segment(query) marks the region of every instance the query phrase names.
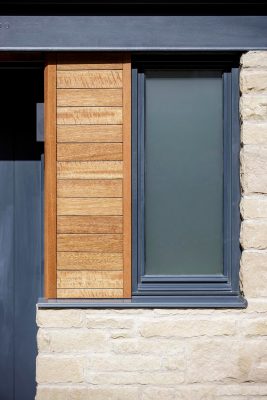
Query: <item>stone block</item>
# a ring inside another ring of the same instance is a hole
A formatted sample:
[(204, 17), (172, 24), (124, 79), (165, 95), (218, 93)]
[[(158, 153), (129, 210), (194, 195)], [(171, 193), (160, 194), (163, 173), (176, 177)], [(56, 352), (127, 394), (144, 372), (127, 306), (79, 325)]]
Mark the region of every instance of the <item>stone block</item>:
[(267, 195), (255, 195), (251, 196), (245, 196), (241, 199), (240, 208), (241, 214), (244, 220), (245, 219), (258, 219), (267, 218)]
[(86, 326), (89, 328), (95, 329), (100, 328), (104, 328), (110, 329), (108, 328), (119, 329), (129, 329), (133, 327), (134, 323), (134, 322), (133, 318), (128, 318), (124, 316), (118, 315), (113, 316), (113, 318), (107, 316), (105, 317), (100, 318), (92, 315), (87, 315), (86, 318)]
[(265, 51), (249, 51), (241, 56), (241, 64), (243, 68), (263, 68), (267, 67), (267, 52)]
[(86, 379), (89, 384), (100, 385), (153, 385), (165, 386), (168, 385), (176, 385), (180, 384), (184, 382), (185, 372), (177, 370), (175, 371), (156, 371), (128, 372), (122, 371), (106, 372), (102, 372), (96, 373), (88, 371)]
[(179, 340), (159, 339), (158, 338), (154, 339), (145, 339), (138, 337), (134, 338), (127, 339), (122, 340), (115, 340), (112, 347), (114, 352), (123, 354), (127, 353), (132, 354), (153, 354), (172, 355), (176, 356), (179, 354), (183, 354), (185, 349), (185, 345)]
[(161, 369), (161, 357), (157, 356), (139, 355), (114, 355), (109, 353), (104, 355), (92, 355), (89, 357), (87, 367), (89, 371), (115, 371), (119, 374), (119, 371), (155, 371)]
[(250, 145), (246, 145), (240, 153), (241, 169), (241, 183), (244, 194), (257, 193), (257, 194), (262, 193), (264, 194), (267, 193), (267, 146)]
[(54, 328), (62, 328), (81, 327), (83, 324), (85, 313), (83, 310), (71, 309), (39, 309), (37, 312), (37, 324), (39, 327)]
[(246, 93), (259, 93), (266, 92), (267, 90), (267, 67), (266, 70), (242, 70), (241, 74), (240, 75), (240, 89), (243, 94)]
[(242, 222), (241, 229), (240, 238), (240, 242), (244, 250), (245, 249), (258, 249), (258, 250), (267, 248), (267, 221), (261, 220), (246, 220)]
[(50, 385), (48, 386), (38, 385), (36, 400), (127, 400), (137, 400), (139, 396), (139, 389), (136, 387), (128, 387), (124, 386), (120, 387), (93, 387), (72, 385), (70, 386), (56, 386)]
[[(244, 320), (240, 325), (240, 329), (241, 329), (243, 335), (250, 337), (256, 336), (267, 336), (267, 314), (265, 318), (249, 319)], [(266, 357), (267, 359), (267, 355), (266, 353)]]
[(140, 332), (141, 336), (149, 338), (152, 337), (186, 337), (209, 336), (232, 335), (235, 333), (235, 321), (228, 318), (222, 319), (199, 319), (195, 318), (191, 320), (185, 319), (179, 319), (169, 320), (163, 319), (160, 321), (153, 322), (149, 321), (148, 322), (144, 322), (140, 328)]
[(240, 112), (242, 120), (266, 121), (267, 119), (267, 94), (265, 95), (261, 94), (257, 95), (248, 94), (250, 95), (245, 94), (241, 97), (240, 102)]
[(53, 355), (41, 355), (39, 354), (37, 358), (36, 374), (36, 378), (38, 383), (82, 383), (84, 380), (84, 370), (86, 363), (85, 357), (72, 355), (65, 356)]
[(110, 347), (107, 336), (104, 331), (98, 330), (90, 330), (82, 328), (80, 329), (70, 329), (72, 328), (63, 330), (57, 329), (40, 329), (38, 333), (38, 344), (39, 352), (71, 352), (69, 353), (85, 352), (89, 351), (94, 352), (102, 352), (107, 351)]
[(267, 145), (267, 123), (244, 121), (243, 122), (241, 126), (241, 142), (246, 145), (250, 145), (248, 144), (255, 145)]
[[(241, 264), (240, 275), (242, 283), (243, 290), (246, 297), (250, 298), (254, 298), (267, 297), (267, 252), (263, 251), (243, 251), (241, 259)], [(260, 305), (257, 303), (253, 310), (256, 310), (260, 309)], [(266, 302), (263, 302), (263, 306), (265, 306), (263, 311), (267, 312)], [(250, 301), (249, 303), (249, 309), (250, 307)]]
[(240, 380), (241, 374), (239, 363), (239, 346), (238, 341), (233, 340), (233, 341), (211, 339), (209, 340), (195, 340), (192, 342), (188, 343), (188, 357), (187, 378), (189, 383), (226, 382), (229, 380)]

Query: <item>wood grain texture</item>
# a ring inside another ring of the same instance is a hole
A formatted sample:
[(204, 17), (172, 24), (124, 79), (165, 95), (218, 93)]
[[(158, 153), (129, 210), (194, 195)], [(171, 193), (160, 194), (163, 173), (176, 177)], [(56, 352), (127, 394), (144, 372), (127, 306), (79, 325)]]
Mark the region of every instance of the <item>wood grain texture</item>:
[(131, 62), (129, 54), (107, 53), (59, 53), (58, 57), (57, 74), (57, 250), (57, 293), (59, 298), (118, 298), (131, 296)]
[(70, 179), (59, 179), (57, 183), (57, 197), (77, 197), (81, 198), (100, 197), (106, 198), (107, 197), (122, 197), (122, 179), (112, 179), (100, 180), (94, 179), (90, 180), (84, 179), (76, 179), (78, 180)]
[(101, 252), (122, 253), (123, 249), (122, 236), (121, 234), (57, 234), (57, 251), (72, 251)]
[(74, 52), (72, 53), (58, 53), (58, 65), (57, 67), (58, 71), (65, 70), (69, 71), (72, 70), (97, 70), (101, 69), (105, 70), (122, 69), (122, 55), (115, 53), (98, 53), (100, 52), (92, 53), (93, 52), (79, 53)]
[(105, 216), (103, 215), (117, 216), (122, 215), (122, 198), (59, 198), (57, 201), (57, 215), (71, 215), (75, 216), (88, 215), (94, 215)]
[(56, 298), (57, 293), (56, 292), (56, 252), (57, 248), (56, 239), (56, 183), (56, 58), (54, 54), (48, 54), (46, 60), (44, 82), (44, 113), (45, 147), (45, 163), (44, 186), (44, 272), (44, 294), (46, 298)]
[(57, 268), (61, 270), (97, 270), (101, 271), (108, 270), (123, 270), (123, 257), (122, 253), (104, 253), (82, 252), (57, 252)]
[(64, 143), (58, 143), (57, 148), (57, 157), (58, 161), (106, 161), (104, 160), (113, 161), (118, 161), (122, 160), (122, 144), (120, 143)]
[(70, 88), (79, 89), (92, 88), (122, 88), (122, 70), (86, 70), (66, 71), (62, 71), (58, 70), (57, 75), (57, 88)]
[(107, 143), (112, 142), (122, 142), (122, 125), (57, 125), (57, 142), (94, 142), (98, 143), (105, 142)]
[(57, 216), (57, 232), (60, 233), (122, 233), (122, 216), (98, 216), (100, 215), (93, 216), (89, 216), (85, 215), (79, 216), (67, 215), (69, 216)]
[(97, 161), (93, 162), (57, 162), (57, 175), (58, 179), (121, 179), (123, 176), (122, 168), (123, 166), (121, 161)]
[(85, 289), (59, 289), (57, 290), (58, 298), (80, 299), (89, 298), (95, 299), (98, 298), (119, 298), (123, 297), (123, 289), (92, 289), (89, 288)]
[(57, 106), (111, 106), (122, 106), (122, 89), (81, 89), (57, 89)]
[(61, 289), (66, 288), (74, 288), (78, 289), (83, 288), (88, 288), (92, 289), (99, 288), (105, 288), (109, 289), (116, 288), (123, 288), (123, 273), (120, 271), (58, 271), (57, 276), (57, 287)]
[(124, 283), (123, 290), (123, 294), (124, 298), (130, 298), (132, 290), (131, 287), (131, 61), (130, 54), (124, 54), (123, 71), (123, 214), (124, 218), (123, 233), (123, 255), (124, 275), (123, 279)]
[(85, 124), (122, 124), (122, 107), (57, 107), (57, 124), (60, 125), (68, 124), (72, 125)]

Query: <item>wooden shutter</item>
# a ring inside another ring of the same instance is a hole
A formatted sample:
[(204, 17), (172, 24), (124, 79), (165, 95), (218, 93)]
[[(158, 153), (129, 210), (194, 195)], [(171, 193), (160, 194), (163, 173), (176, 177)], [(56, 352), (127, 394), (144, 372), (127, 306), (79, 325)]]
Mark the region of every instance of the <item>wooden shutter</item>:
[(57, 55), (56, 61), (48, 61), (46, 69), (46, 114), (45, 197), (46, 201), (45, 234), (46, 296), (61, 298), (126, 298), (131, 296), (131, 67), (129, 55), (94, 53), (62, 53)]

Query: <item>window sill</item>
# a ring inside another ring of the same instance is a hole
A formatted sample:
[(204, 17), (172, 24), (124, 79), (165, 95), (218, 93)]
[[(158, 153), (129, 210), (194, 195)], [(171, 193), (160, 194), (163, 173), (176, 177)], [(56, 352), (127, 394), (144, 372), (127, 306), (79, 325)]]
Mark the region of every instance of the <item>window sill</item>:
[(135, 296), (130, 299), (48, 299), (40, 298), (37, 305), (39, 309), (60, 308), (99, 308), (97, 309), (106, 308), (247, 308), (247, 302), (242, 295), (229, 295), (227, 296), (167, 296), (158, 297), (148, 296), (143, 296), (141, 297)]

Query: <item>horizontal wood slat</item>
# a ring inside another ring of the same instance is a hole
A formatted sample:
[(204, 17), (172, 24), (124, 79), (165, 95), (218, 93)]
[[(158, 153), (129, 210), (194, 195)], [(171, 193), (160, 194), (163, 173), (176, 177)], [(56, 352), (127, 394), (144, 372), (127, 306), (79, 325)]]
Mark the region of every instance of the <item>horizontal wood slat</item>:
[(123, 289), (92, 289), (88, 288), (86, 289), (58, 289), (57, 292), (57, 297), (60, 298), (78, 299), (81, 298), (119, 298), (123, 297)]
[(60, 233), (122, 233), (122, 216), (89, 216), (85, 215), (79, 216), (71, 216), (58, 216), (57, 221), (57, 232)]
[(58, 71), (65, 70), (69, 71), (72, 70), (88, 70), (100, 69), (109, 70), (118, 69), (122, 69), (122, 59), (121, 54), (111, 53), (98, 53), (100, 52), (92, 53), (78, 53), (75, 52), (71, 53), (58, 53), (58, 63), (57, 67)]
[(98, 161), (93, 162), (57, 162), (57, 173), (58, 179), (119, 179), (123, 177), (122, 166), (123, 166), (121, 161), (104, 161), (102, 162)]
[(58, 251), (69, 251), (70, 249), (73, 251), (100, 252), (120, 253), (123, 251), (122, 238), (122, 234), (57, 234), (57, 246)]
[(71, 215), (75, 216), (84, 215), (113, 215), (115, 216), (122, 215), (122, 198), (58, 198), (57, 203), (57, 215)]
[(122, 143), (82, 143), (84, 144), (76, 143), (61, 143), (57, 145), (57, 157), (58, 161), (102, 161), (106, 160), (113, 161), (118, 161), (122, 160)]
[(69, 251), (65, 252), (57, 252), (57, 265), (58, 269), (71, 270), (81, 270), (83, 269), (97, 271), (118, 271), (122, 270), (123, 266), (122, 253), (91, 253), (74, 251)]
[(86, 197), (122, 197), (122, 179), (112, 179), (100, 180), (94, 179), (90, 180), (84, 179), (76, 179), (78, 180), (70, 179), (59, 179), (57, 183), (57, 192), (58, 198), (63, 197)]
[(82, 252), (57, 252), (57, 265), (58, 269), (67, 270), (123, 270), (123, 257), (122, 253), (104, 253)]
[(70, 124), (74, 125), (79, 124), (122, 124), (122, 107), (57, 107), (57, 124), (59, 125)]
[(107, 143), (114, 142), (122, 142), (122, 125), (58, 125), (57, 130), (57, 142), (94, 142), (98, 143), (107, 142)]
[(120, 271), (58, 271), (57, 276), (57, 287), (60, 288), (110, 288), (123, 288), (123, 273)]
[(118, 106), (122, 106), (122, 89), (61, 89), (57, 89), (57, 105), (60, 106)]
[(57, 75), (57, 88), (81, 88), (79, 89), (87, 88), (122, 88), (122, 70), (87, 70), (79, 71), (81, 70), (73, 71), (62, 71), (58, 70)]

